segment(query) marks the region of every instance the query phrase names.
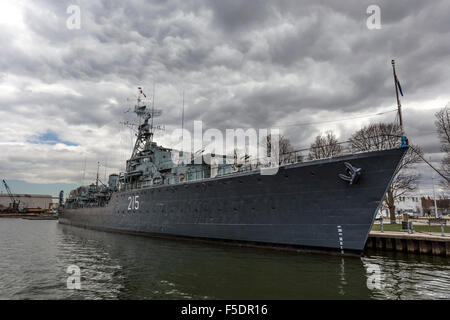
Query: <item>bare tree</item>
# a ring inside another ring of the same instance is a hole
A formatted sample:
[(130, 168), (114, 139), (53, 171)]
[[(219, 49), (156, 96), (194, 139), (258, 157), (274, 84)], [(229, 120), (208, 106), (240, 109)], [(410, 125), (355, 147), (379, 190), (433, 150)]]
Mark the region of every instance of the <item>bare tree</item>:
[[(449, 179), (450, 179), (450, 155), (448, 152), (444, 157), (441, 164), (441, 168), (443, 175)], [(450, 188), (450, 182), (446, 181), (448, 180), (443, 179), (442, 182), (441, 182), (444, 187), (449, 188)]]
[(362, 151), (372, 151), (381, 150), (400, 147), (401, 143), (401, 130), (399, 124), (389, 123), (373, 123), (359, 130), (354, 134), (352, 135), (350, 139), (352, 150), (357, 152)]
[(315, 140), (310, 146), (308, 158), (311, 160), (327, 158), (337, 156), (342, 153), (342, 148), (333, 132), (328, 130), (324, 135), (320, 135), (316, 136)]
[(273, 150), (278, 160), (278, 164), (280, 165), (283, 159), (282, 155), (284, 155), (288, 154), (293, 151), (293, 148), (291, 144), (289, 139), (282, 135), (279, 135), (279, 143), (278, 147), (272, 146), (272, 138), (270, 134), (268, 135), (263, 137), (261, 143), (266, 156), (266, 157), (270, 157), (272, 153), (272, 148), (278, 148), (278, 150)]
[[(412, 170), (413, 166), (421, 161), (419, 154), (423, 156), (421, 149), (417, 146), (413, 146), (408, 150), (395, 174), (394, 180), (389, 187), (384, 199), (383, 206), (389, 210), (391, 223), (396, 223), (395, 214), (395, 200), (400, 197), (417, 189), (417, 185), (421, 175)], [(401, 129), (398, 124), (390, 123), (375, 123), (361, 129), (354, 133), (350, 139), (352, 150), (358, 152), (388, 149), (400, 147), (401, 143)]]
[(439, 137), (442, 144), (442, 150), (445, 152), (450, 152), (450, 102), (448, 105), (435, 114), (436, 118), (435, 125), (436, 125)]
[[(450, 179), (450, 103), (445, 107), (435, 114), (436, 118), (435, 124), (436, 126), (439, 138), (442, 144), (441, 147), (441, 151), (445, 153), (444, 159), (442, 160), (441, 167), (443, 175)], [(445, 186), (450, 188), (450, 183), (444, 179), (442, 183)]]

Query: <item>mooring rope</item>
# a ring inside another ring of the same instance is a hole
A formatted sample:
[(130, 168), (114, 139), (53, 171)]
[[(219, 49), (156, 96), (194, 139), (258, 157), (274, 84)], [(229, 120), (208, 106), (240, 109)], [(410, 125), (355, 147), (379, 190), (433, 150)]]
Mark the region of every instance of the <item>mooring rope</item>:
[(417, 151), (414, 147), (410, 145), (410, 147), (419, 157), (435, 171), (443, 178), (448, 182), (450, 183), (450, 179), (448, 178), (442, 173), (437, 169), (421, 155), (421, 153)]

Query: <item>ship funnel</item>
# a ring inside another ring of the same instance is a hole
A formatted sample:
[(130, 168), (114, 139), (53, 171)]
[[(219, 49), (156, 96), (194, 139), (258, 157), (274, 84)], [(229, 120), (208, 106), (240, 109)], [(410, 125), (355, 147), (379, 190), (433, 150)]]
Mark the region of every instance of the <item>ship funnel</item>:
[(212, 158), (211, 161), (211, 175), (210, 173), (211, 178), (216, 177), (218, 174), (219, 163), (218, 159), (214, 158)]
[(108, 185), (110, 187), (108, 188), (115, 189), (118, 187), (118, 180), (119, 178), (117, 174), (113, 174), (109, 175)]
[(59, 194), (59, 206), (62, 206), (64, 201), (64, 192), (62, 189)]

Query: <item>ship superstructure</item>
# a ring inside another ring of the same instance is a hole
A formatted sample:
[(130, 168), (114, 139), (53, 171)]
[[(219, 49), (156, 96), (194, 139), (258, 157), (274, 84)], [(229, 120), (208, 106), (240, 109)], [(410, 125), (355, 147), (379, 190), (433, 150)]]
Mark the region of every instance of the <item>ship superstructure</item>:
[[(150, 108), (144, 103), (142, 97), (138, 96), (134, 111), (138, 117), (139, 122), (136, 140), (131, 157), (127, 162), (126, 167), (126, 172), (120, 174), (119, 183), (119, 190), (126, 190), (147, 187), (156, 185), (173, 184), (182, 182), (209, 178), (213, 176), (234, 172), (236, 167), (226, 161), (212, 165), (205, 162), (203, 158), (209, 156), (204, 154), (202, 150), (194, 154), (163, 147), (158, 145), (153, 140), (154, 132), (153, 119), (161, 114), (161, 110), (157, 110), (153, 106)], [(223, 156), (224, 160), (227, 156)], [(197, 160), (201, 157), (201, 161)]]

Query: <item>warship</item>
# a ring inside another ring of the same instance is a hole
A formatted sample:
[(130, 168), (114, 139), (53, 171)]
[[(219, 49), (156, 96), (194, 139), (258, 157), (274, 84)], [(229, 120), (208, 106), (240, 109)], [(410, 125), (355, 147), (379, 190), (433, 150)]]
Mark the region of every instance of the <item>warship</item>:
[(298, 152), (280, 155), (276, 173), (271, 175), (260, 174), (266, 168), (261, 164), (236, 164), (236, 156), (224, 156), (222, 163), (208, 163), (203, 160), (204, 154), (180, 154), (184, 160), (177, 162), (173, 157), (178, 151), (158, 145), (154, 140), (154, 130), (153, 119), (162, 113), (141, 100), (142, 88), (133, 109), (139, 120), (134, 147), (131, 156), (127, 161), (124, 172), (110, 175), (107, 185), (97, 179), (95, 184), (80, 187), (72, 191), (61, 207), (58, 223), (106, 231), (185, 239), (212, 240), (248, 245), (261, 245), (280, 248), (292, 248), (302, 250), (324, 250), (340, 254), (360, 254), (364, 247), (378, 210), (408, 147), (405, 137), (392, 149), (357, 152), (353, 150), (347, 154), (312, 160)]

